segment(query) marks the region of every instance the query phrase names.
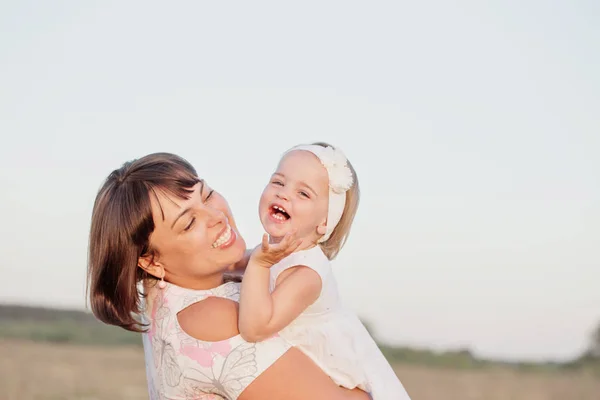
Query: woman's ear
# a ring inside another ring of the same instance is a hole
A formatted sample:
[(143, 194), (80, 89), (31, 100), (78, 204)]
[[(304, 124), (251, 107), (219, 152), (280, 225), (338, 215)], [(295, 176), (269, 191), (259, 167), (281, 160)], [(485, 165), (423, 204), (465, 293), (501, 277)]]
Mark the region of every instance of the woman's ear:
[(154, 256), (150, 255), (145, 256), (138, 257), (138, 266), (146, 272), (151, 275), (159, 279), (163, 279), (165, 274), (164, 269), (160, 263), (156, 260)]

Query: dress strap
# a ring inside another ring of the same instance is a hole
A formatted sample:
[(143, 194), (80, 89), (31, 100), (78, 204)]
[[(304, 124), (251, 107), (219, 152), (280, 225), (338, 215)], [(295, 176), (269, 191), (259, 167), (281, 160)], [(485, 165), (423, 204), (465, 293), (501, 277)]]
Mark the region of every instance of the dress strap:
[(319, 245), (306, 250), (303, 250), (293, 253), (276, 264), (271, 269), (271, 280), (275, 282), (280, 273), (290, 268), (301, 265), (310, 268), (319, 274), (322, 281), (324, 283), (330, 273), (331, 269), (330, 262), (321, 249)]
[(168, 283), (165, 289), (153, 288), (151, 294), (157, 297), (154, 299), (160, 301), (162, 305), (168, 307), (172, 313), (176, 314), (193, 304), (203, 300), (209, 297), (216, 297), (228, 299), (239, 303), (240, 291), (240, 283), (231, 281), (223, 284), (215, 288), (206, 290), (196, 290), (184, 288)]

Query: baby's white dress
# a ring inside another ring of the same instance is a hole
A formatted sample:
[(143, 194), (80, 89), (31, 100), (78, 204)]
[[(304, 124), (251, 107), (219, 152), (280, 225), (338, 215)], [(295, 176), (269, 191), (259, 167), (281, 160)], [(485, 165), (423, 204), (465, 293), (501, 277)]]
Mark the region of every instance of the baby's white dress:
[(411, 400), (397, 376), (364, 326), (356, 315), (343, 307), (340, 298), (330, 262), (319, 246), (292, 254), (270, 268), (270, 290), (274, 292), (278, 276), (287, 269), (299, 265), (308, 267), (318, 273), (322, 281), (322, 289), (319, 298), (291, 323), (279, 333), (284, 339), (304, 352), (339, 385), (351, 389), (357, 387), (368, 392), (374, 400)]

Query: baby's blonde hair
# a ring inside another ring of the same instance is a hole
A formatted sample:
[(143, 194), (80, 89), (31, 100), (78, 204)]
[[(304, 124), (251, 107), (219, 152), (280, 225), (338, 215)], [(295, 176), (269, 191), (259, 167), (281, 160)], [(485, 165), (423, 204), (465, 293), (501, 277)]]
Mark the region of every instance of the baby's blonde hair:
[[(359, 205), (360, 193), (358, 178), (356, 172), (349, 160), (347, 164), (351, 171), (353, 178), (353, 185), (346, 193), (346, 200), (344, 210), (341, 218), (328, 240), (318, 244), (330, 261), (333, 260), (338, 254), (346, 242), (350, 233), (351, 227)], [(335, 147), (325, 142), (317, 142), (311, 144), (326, 147), (331, 147), (335, 149)]]

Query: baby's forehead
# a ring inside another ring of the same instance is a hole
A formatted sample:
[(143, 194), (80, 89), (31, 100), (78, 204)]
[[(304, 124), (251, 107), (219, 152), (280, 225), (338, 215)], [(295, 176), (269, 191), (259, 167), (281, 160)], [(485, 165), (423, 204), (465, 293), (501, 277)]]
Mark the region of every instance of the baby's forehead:
[(279, 163), (279, 167), (287, 166), (291, 164), (297, 165), (296, 164), (300, 163), (304, 166), (311, 166), (324, 168), (316, 155), (308, 151), (302, 150), (292, 150), (284, 155), (281, 159)]
[(287, 178), (296, 180), (323, 184), (327, 185), (328, 181), (328, 175), (326, 170), (316, 155), (308, 151), (296, 150), (290, 152), (283, 156), (279, 163), (278, 167), (275, 173), (283, 176)]

